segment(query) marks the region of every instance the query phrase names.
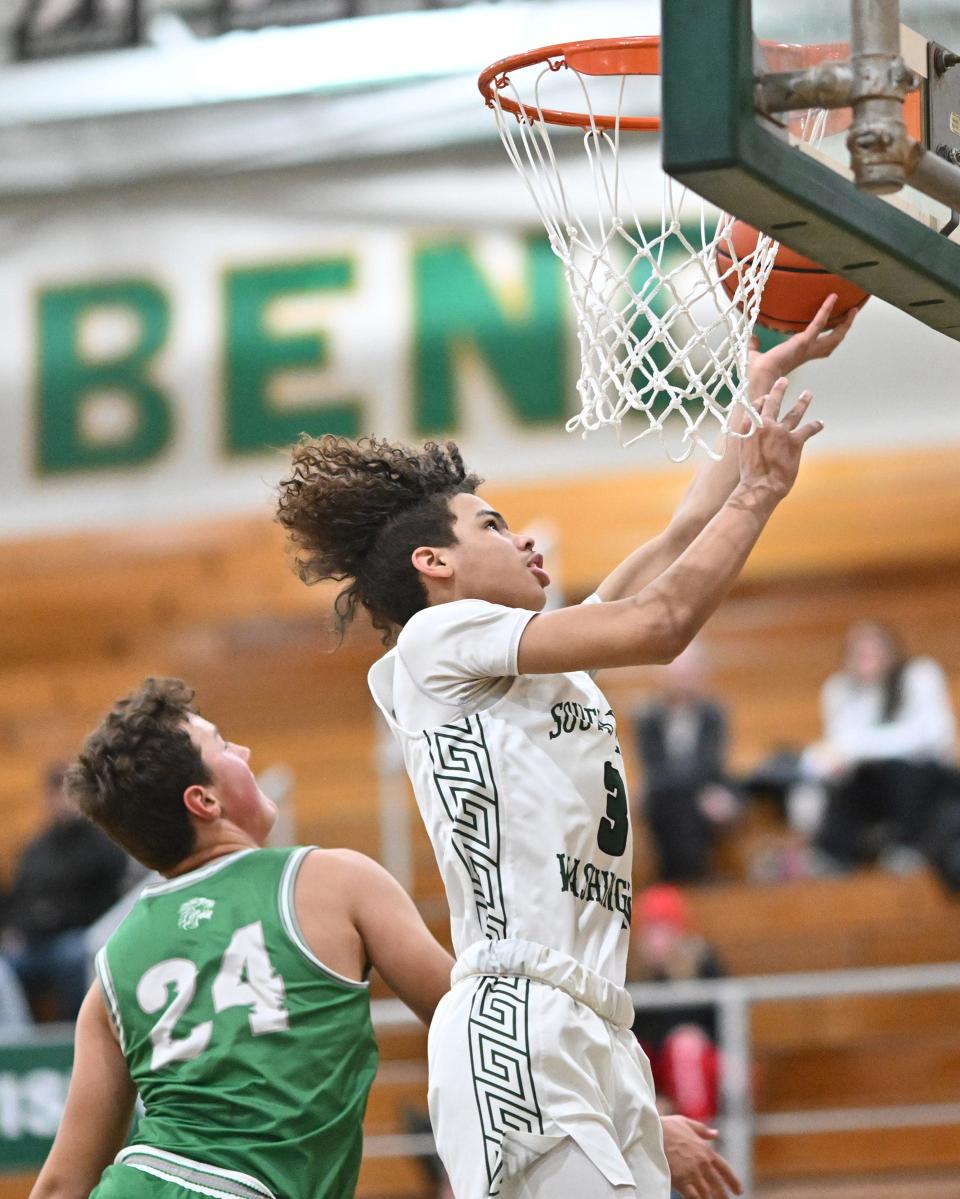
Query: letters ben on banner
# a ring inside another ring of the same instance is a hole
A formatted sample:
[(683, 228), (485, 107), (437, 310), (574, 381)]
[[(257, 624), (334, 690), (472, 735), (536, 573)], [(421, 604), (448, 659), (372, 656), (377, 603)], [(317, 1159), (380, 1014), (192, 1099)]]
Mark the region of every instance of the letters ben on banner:
[(64, 226), (58, 239), (20, 243), (0, 261), (0, 278), (15, 314), (0, 330), (0, 407), (7, 436), (0, 452), (1, 536), (81, 529), (99, 524), (204, 517), (269, 507), (269, 485), (282, 471), (282, 450), (302, 433), (374, 434), (412, 440), (455, 435), (482, 474), (494, 464), (502, 481), (626, 464), (614, 439), (585, 444), (563, 432), (566, 419), (580, 406), (575, 389), (578, 350), (560, 264), (540, 233), (416, 233), (400, 228), (329, 230), (306, 237), (301, 226), (274, 215), (252, 230), (224, 212), (200, 231), (187, 211), (118, 219), (115, 229)]

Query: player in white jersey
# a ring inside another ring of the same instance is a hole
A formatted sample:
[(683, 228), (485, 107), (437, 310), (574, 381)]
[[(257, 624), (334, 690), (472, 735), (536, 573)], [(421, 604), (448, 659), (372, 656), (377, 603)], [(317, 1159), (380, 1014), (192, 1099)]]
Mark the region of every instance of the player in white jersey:
[[(360, 605), (396, 644), (371, 670), (369, 686), (398, 740), (446, 887), (456, 956), (452, 988), (439, 1007), (430, 1032), (430, 1109), (439, 1149), (458, 1199), (601, 1197), (666, 1199), (671, 1187), (648, 1064), (631, 1034), (632, 1004), (623, 987), (631, 911), (629, 808), (613, 712), (590, 674), (599, 668), (668, 661), (691, 640), (733, 584), (766, 522), (795, 479), (803, 446), (822, 426), (803, 423), (809, 392), (781, 417), (787, 369), (834, 350), (851, 322), (825, 333), (829, 300), (806, 332), (753, 360), (750, 384), (763, 418), (762, 427), (699, 472), (666, 531), (628, 557), (583, 605), (543, 613), (548, 576), (531, 537), (511, 533), (502, 515), (482, 499), (453, 442), (416, 449), (374, 439), (304, 438), (294, 450), (292, 475), (281, 484), (279, 517), (298, 549), (303, 580), (349, 579), (336, 604), (344, 624)], [(731, 1179), (716, 1177), (704, 1195), (718, 1194)]]

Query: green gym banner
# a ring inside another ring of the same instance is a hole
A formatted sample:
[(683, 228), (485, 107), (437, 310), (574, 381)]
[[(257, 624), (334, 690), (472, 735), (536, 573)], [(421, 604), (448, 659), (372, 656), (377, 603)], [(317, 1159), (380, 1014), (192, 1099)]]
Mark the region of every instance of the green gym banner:
[(0, 406), (5, 434), (0, 443), (0, 527), (9, 536), (147, 519), (170, 520), (270, 508), (270, 486), (282, 469), (283, 451), (300, 433), (377, 434), (415, 440), (455, 435), (482, 472), (495, 465), (500, 479), (627, 465), (613, 437), (589, 446), (563, 431), (576, 402), (577, 349), (560, 265), (540, 233), (308, 227), (272, 212), (263, 214), (205, 219), (199, 214), (157, 209), (97, 220), (66, 217), (6, 247), (0, 265), (7, 320), (0, 324)]
[[(309, 176), (145, 187), (136, 193), (0, 205), (0, 284), (5, 310), (0, 329), (0, 537), (67, 532), (98, 525), (180, 520), (271, 508), (271, 486), (283, 471), (284, 449), (300, 432), (383, 435), (411, 440), (455, 436), (474, 469), (503, 483), (664, 467), (663, 451), (653, 437), (624, 450), (609, 428), (584, 439), (563, 429), (577, 407), (579, 348), (562, 271), (512, 175), (487, 176), (460, 163), (447, 170)], [(843, 352), (826, 364), (811, 363), (798, 384), (812, 387), (828, 430), (815, 452), (851, 447), (956, 442), (954, 370), (938, 369), (947, 342), (883, 305), (870, 303)], [(909, 428), (892, 417), (902, 406), (904, 340), (912, 344)], [(651, 179), (650, 220), (658, 221), (659, 179)], [(509, 211), (496, 199), (512, 178)]]
[(72, 1030), (68, 1030), (63, 1038), (0, 1044), (0, 1171), (8, 1172), (38, 1168), (45, 1159), (60, 1121), (64, 1106), (73, 1058)]

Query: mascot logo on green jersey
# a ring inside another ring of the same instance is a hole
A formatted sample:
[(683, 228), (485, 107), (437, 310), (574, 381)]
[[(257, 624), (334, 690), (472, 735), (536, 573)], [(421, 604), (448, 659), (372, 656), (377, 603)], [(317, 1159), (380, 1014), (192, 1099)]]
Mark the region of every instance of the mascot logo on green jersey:
[(215, 901), (202, 897), (194, 897), (182, 904), (179, 909), (178, 918), (178, 926), (185, 930), (193, 930), (198, 928), (201, 921), (211, 919), (214, 911)]

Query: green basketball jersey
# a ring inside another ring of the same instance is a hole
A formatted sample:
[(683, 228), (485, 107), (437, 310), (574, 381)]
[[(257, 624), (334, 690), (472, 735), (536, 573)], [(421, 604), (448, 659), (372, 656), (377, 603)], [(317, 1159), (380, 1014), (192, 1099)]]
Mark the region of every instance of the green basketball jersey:
[[(222, 1180), (224, 1193), (239, 1194), (228, 1177), (278, 1199), (346, 1199), (354, 1193), (362, 1151), (362, 1121), (377, 1062), (367, 984), (340, 977), (313, 956), (298, 926), (293, 903), (294, 883), (309, 848), (241, 851), (216, 860), (192, 872), (146, 887), (134, 908), (97, 957), (98, 976), (131, 1074), (146, 1110), (124, 1160), (152, 1173), (151, 1161), (202, 1163)], [(209, 1179), (195, 1187), (212, 1195)]]

